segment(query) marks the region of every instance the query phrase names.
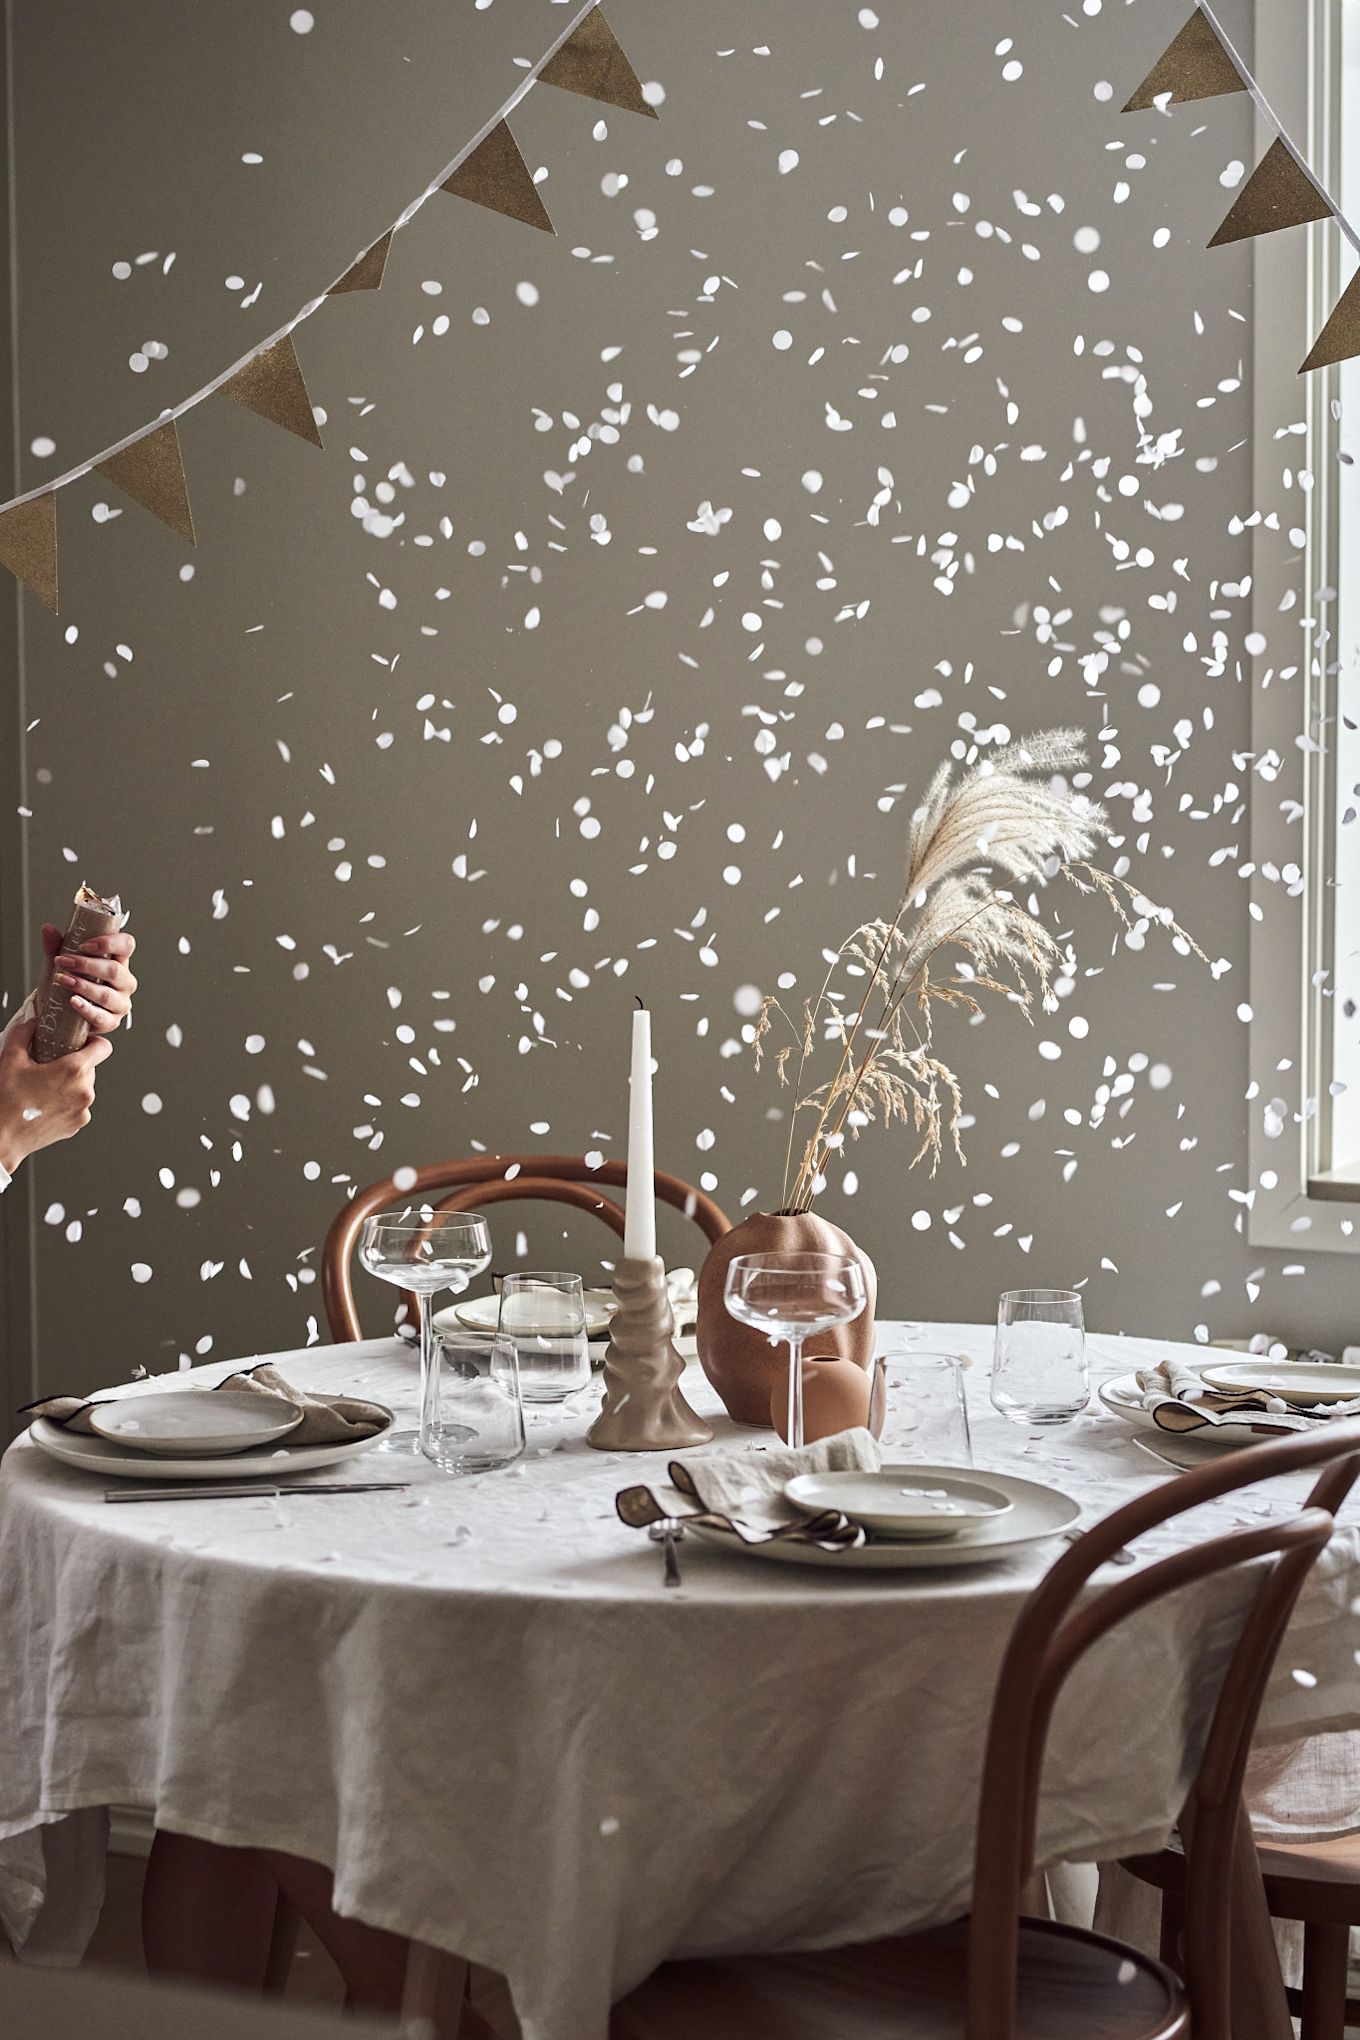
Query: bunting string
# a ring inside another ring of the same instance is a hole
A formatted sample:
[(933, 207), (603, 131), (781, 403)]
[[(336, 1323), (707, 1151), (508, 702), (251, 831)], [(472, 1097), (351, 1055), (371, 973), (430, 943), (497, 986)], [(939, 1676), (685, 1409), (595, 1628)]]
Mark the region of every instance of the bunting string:
[[(1360, 235), (1288, 132), (1219, 19), (1210, 0), (1202, 0), (1124, 106), (1125, 113), (1246, 91), (1276, 136), (1208, 244), (1214, 247), (1330, 217), (1347, 241), (1360, 254)], [(1339, 299), (1298, 373), (1304, 373), (1360, 354), (1360, 274), (1359, 270)]]
[(626, 110), (656, 118), (634, 70), (596, 1), (582, 0), (532, 69), (519, 78), (509, 97), (378, 238), (322, 292), (302, 305), (285, 323), (193, 393), (120, 440), (49, 481), (0, 503), (0, 563), (57, 613), (58, 601), (56, 494), (91, 471), (105, 477), (190, 545), (196, 542), (176, 421), (217, 393), (320, 448), (323, 444), (291, 335), (332, 296), (380, 289), (392, 240), (436, 193), (446, 192), (551, 233), (554, 227), (506, 119), (538, 80)]

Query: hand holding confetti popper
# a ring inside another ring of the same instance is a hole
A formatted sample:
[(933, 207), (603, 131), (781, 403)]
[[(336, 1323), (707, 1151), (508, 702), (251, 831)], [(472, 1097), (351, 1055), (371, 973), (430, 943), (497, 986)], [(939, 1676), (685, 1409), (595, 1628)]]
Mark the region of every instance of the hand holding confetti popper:
[[(111, 939), (120, 934), (128, 918), (117, 894), (106, 900), (82, 882), (76, 893), (70, 920), (55, 952), (49, 955), (48, 966), (36, 996), (37, 1010), (31, 1053), (34, 1060), (46, 1064), (83, 1047), (93, 1027), (96, 1032), (110, 1032), (126, 1014), (135, 982)], [(132, 938), (117, 947), (131, 954)]]

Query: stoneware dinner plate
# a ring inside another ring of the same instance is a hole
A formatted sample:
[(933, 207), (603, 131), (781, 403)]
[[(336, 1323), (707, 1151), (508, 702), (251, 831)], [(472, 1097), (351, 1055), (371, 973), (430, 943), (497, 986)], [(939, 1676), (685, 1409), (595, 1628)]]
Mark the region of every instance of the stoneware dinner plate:
[(1308, 1408), (1360, 1398), (1360, 1366), (1306, 1361), (1280, 1362), (1268, 1358), (1206, 1364), (1201, 1370), (1204, 1381), (1224, 1391), (1264, 1391), (1293, 1406)]
[(960, 1475), (936, 1476), (909, 1464), (885, 1466), (876, 1471), (840, 1471), (796, 1476), (784, 1486), (785, 1498), (807, 1515), (834, 1508), (883, 1538), (930, 1540), (975, 1537), (984, 1526), (1013, 1511), (1015, 1502), (998, 1488)]
[(224, 1457), (279, 1442), (302, 1422), (303, 1411), (247, 1391), (178, 1389), (99, 1402), (90, 1409), (90, 1424), (102, 1439), (162, 1458)]
[(371, 1438), (310, 1446), (273, 1445), (217, 1457), (158, 1458), (101, 1437), (72, 1433), (41, 1417), (30, 1426), (28, 1436), (39, 1449), (63, 1463), (102, 1477), (209, 1482), (226, 1478), (289, 1479), (292, 1475), (321, 1468), (370, 1450), (388, 1434), (394, 1421), (389, 1413), (387, 1426)]
[[(988, 1469), (979, 1479), (1000, 1492), (1012, 1505), (1011, 1510), (981, 1525), (973, 1537), (924, 1541), (893, 1538), (849, 1548), (830, 1549), (786, 1540), (748, 1546), (735, 1533), (687, 1523), (686, 1534), (740, 1555), (778, 1563), (821, 1567), (843, 1572), (882, 1569), (921, 1569), (978, 1565), (1003, 1559), (1031, 1544), (1056, 1537), (1073, 1526), (1081, 1515), (1076, 1500), (1049, 1486)], [(958, 1477), (957, 1467), (919, 1465), (912, 1468), (914, 1478), (937, 1482)]]
[(1142, 1393), (1135, 1373), (1111, 1378), (1098, 1386), (1099, 1399), (1105, 1408), (1135, 1429), (1155, 1434), (1159, 1438), (1173, 1437), (1177, 1446), (1202, 1447), (1207, 1450), (1237, 1448), (1262, 1442), (1262, 1434), (1242, 1426), (1220, 1426), (1206, 1425), (1192, 1432), (1166, 1432), (1156, 1422), (1152, 1414), (1142, 1406)]

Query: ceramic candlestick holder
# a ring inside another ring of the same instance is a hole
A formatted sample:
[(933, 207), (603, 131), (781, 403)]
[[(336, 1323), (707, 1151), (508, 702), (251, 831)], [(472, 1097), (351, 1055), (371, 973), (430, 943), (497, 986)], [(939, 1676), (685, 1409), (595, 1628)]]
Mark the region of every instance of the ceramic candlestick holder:
[(613, 1286), (617, 1302), (603, 1365), (605, 1389), (602, 1409), (587, 1435), (589, 1444), (601, 1450), (648, 1451), (680, 1449), (710, 1442), (714, 1432), (688, 1405), (678, 1385), (684, 1362), (674, 1343), (674, 1320), (667, 1290), (664, 1265), (660, 1258), (624, 1258), (616, 1264)]

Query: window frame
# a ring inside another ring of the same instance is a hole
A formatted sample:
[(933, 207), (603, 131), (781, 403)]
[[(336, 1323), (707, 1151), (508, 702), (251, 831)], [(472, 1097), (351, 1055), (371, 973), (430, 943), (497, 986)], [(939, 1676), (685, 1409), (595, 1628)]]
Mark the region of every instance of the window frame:
[[(1333, 224), (1262, 234), (1253, 244), (1254, 504), (1278, 504), (1281, 466), (1312, 474), (1312, 487), (1298, 497), (1305, 540), (1302, 559), (1259, 521), (1252, 530), (1253, 620), (1267, 647), (1252, 663), (1250, 1026), (1249, 1154), (1251, 1190), (1247, 1237), (1256, 1246), (1360, 1253), (1360, 1167), (1337, 1173), (1325, 1168), (1331, 1053), (1331, 1002), (1314, 991), (1316, 973), (1330, 967), (1331, 923), (1329, 888), (1335, 824), (1334, 747), (1316, 739), (1335, 710), (1336, 681), (1326, 670), (1337, 638), (1336, 599), (1309, 599), (1338, 587), (1338, 467), (1332, 406), (1340, 391), (1335, 366), (1300, 377), (1296, 372), (1350, 275), (1346, 243)], [(1256, 0), (1256, 64), (1261, 77), (1306, 76), (1306, 114), (1295, 139), (1331, 192), (1339, 188), (1343, 0)], [(1281, 604), (1291, 592), (1305, 605), (1295, 680), (1282, 682), (1274, 668), (1296, 662)], [(1301, 867), (1303, 885), (1299, 911), (1290, 912), (1285, 881), (1263, 877), (1263, 867), (1282, 875), (1287, 864)], [(1265, 1104), (1276, 1096), (1288, 1107), (1283, 1132), (1267, 1132)], [(1273, 136), (1258, 119), (1258, 157)]]

